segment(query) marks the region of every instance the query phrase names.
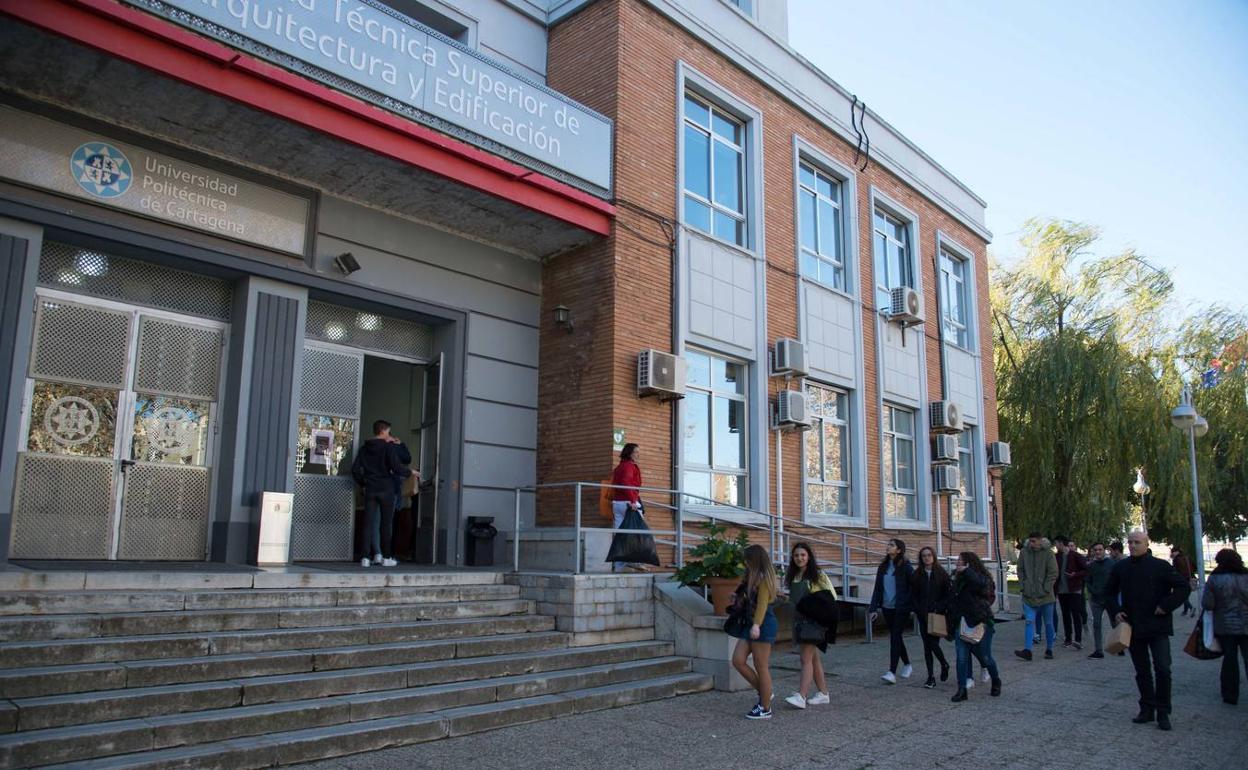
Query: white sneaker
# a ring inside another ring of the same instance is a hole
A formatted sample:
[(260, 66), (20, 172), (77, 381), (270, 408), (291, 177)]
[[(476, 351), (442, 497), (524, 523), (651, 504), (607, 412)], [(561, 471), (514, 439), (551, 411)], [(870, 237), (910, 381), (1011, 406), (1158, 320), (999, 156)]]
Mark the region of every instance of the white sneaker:
[(383, 567), (393, 567), (397, 565), (397, 561), (391, 558), (384, 558), (381, 563)]
[(830, 698), (828, 693), (818, 692), (806, 700), (807, 705), (826, 705), (830, 703)]
[(890, 672), (886, 672), (881, 676), (882, 680), (889, 684), (896, 684), (897, 680), (893, 672), (889, 671)]
[(366, 568), (371, 566), (370, 558), (365, 557), (360, 560), (360, 566)]
[(972, 676), (966, 680), (966, 685), (965, 689), (970, 690), (975, 686), (974, 678)]
[(913, 669), (912, 664), (904, 664), (901, 669), (899, 673), (901, 678), (908, 678), (912, 675)]
[(384, 557), (380, 553), (376, 553), (373, 558), (372, 561), (374, 565), (381, 565), (383, 561)]
[(795, 708), (800, 709), (805, 709), (807, 705), (807, 700), (799, 693), (795, 692), (785, 699), (786, 702)]
[(984, 669), (982, 673), (981, 680), (986, 683), (991, 682), (991, 676), (988, 670)]

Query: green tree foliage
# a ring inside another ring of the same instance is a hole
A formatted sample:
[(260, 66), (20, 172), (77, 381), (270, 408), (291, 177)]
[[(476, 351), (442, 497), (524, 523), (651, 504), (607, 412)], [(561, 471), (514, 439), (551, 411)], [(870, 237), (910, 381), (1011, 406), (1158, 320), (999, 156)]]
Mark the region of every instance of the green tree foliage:
[[(1001, 435), (1012, 444), (1014, 464), (1004, 475), (1005, 534), (1020, 539), (1031, 531), (1069, 535), (1085, 542), (1122, 533), (1138, 501), (1132, 489), (1136, 467), (1143, 467), (1153, 490), (1148, 506), (1149, 525), (1156, 537), (1190, 539), (1190, 475), (1186, 439), (1169, 424), (1169, 411), (1178, 401), (1183, 382), (1191, 382), (1211, 359), (1241, 344), (1248, 326), (1243, 315), (1216, 308), (1176, 325), (1171, 276), (1131, 250), (1101, 258), (1091, 252), (1100, 232), (1090, 225), (1052, 220), (1030, 220), (1024, 228), (1024, 256), (1014, 264), (994, 268), (991, 297)], [(1211, 432), (1197, 443), (1207, 532), (1216, 537), (1244, 536), (1247, 425), (1242, 367), (1227, 372), (1217, 387), (1196, 391), (1196, 407), (1210, 420)]]

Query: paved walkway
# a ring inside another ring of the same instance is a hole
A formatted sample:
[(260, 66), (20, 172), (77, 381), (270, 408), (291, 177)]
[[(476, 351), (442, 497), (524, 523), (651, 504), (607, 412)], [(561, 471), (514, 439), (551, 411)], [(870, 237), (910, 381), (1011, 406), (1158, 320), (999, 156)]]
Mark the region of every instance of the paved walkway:
[(994, 650), (1003, 672), (1003, 696), (990, 698), (987, 685), (977, 683), (966, 703), (952, 704), (953, 680), (925, 691), (921, 647), (917, 637), (907, 637), (907, 647), (917, 663), (914, 677), (892, 687), (878, 679), (887, 665), (887, 639), (868, 645), (850, 639), (829, 648), (825, 661), (833, 703), (799, 712), (781, 702), (796, 686), (798, 660), (791, 654), (778, 655), (773, 665), (777, 696), (773, 720), (753, 722), (742, 717), (752, 704), (751, 694), (713, 692), (300, 766), (304, 770), (354, 769), (565, 768), (640, 770), (812, 770), (822, 768), (925, 770), (932, 767), (968, 770), (1082, 767), (1110, 770), (1142, 768), (1236, 770), (1248, 768), (1248, 684), (1241, 683), (1241, 706), (1223, 705), (1218, 692), (1219, 661), (1198, 662), (1182, 653), (1181, 646), (1195, 621), (1178, 617), (1172, 646), (1175, 680), (1174, 731), (1165, 734), (1153, 725), (1132, 725), (1137, 698), (1129, 656), (1088, 660), (1088, 648), (1080, 652), (1057, 648), (1054, 660), (1019, 661), (1010, 651), (1021, 643), (1022, 622), (1000, 624)]

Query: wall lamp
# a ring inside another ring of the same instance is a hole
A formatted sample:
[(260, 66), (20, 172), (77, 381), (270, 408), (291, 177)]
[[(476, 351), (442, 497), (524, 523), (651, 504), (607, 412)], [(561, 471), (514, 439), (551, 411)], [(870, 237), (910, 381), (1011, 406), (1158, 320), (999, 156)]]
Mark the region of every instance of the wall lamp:
[(360, 270), (361, 266), (350, 252), (345, 252), (333, 258), (333, 263), (346, 277)]
[(566, 306), (561, 304), (554, 307), (553, 312), (556, 326), (565, 327), (568, 333), (572, 333), (574, 329), (574, 325), (571, 316), (570, 309)]

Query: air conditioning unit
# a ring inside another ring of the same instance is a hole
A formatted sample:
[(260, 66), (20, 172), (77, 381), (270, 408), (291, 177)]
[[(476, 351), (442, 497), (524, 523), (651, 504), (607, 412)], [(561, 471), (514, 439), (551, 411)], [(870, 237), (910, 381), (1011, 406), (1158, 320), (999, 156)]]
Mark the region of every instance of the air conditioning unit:
[(683, 358), (649, 348), (639, 355), (637, 371), (638, 396), (657, 395), (662, 399), (683, 398), (686, 384), (686, 363)]
[(935, 401), (930, 403), (929, 411), (930, 419), (930, 430), (935, 433), (957, 433), (963, 431), (963, 421), (960, 407), (952, 401)]
[(1010, 443), (998, 441), (996, 442), (990, 442), (987, 447), (988, 461), (988, 468), (1001, 468), (1010, 466), (1011, 462)]
[(781, 375), (793, 377), (805, 376), (808, 372), (806, 361), (806, 352), (803, 343), (798, 340), (786, 338), (776, 340), (774, 355), (773, 375)]
[(957, 465), (937, 465), (932, 468), (933, 488), (933, 493), (937, 495), (950, 495), (960, 492), (960, 471)]
[(941, 434), (932, 437), (932, 463), (958, 463), (958, 439), (956, 435)]
[(905, 325), (915, 324), (923, 322), (922, 311), (922, 302), (921, 295), (914, 289), (902, 286), (891, 289), (891, 300), (887, 315), (889, 320), (898, 321)]
[(810, 418), (804, 392), (793, 390), (783, 390), (778, 394), (777, 417), (778, 426), (799, 427), (810, 427)]

